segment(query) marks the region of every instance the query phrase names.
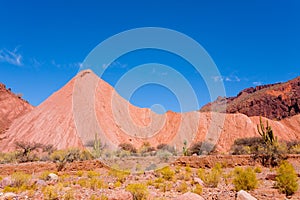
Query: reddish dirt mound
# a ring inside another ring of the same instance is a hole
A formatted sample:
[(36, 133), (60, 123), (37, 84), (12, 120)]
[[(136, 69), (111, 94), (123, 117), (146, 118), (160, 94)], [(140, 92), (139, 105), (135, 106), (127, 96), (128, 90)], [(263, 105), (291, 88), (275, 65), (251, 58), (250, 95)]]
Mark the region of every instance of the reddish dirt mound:
[[(107, 147), (115, 147), (122, 142), (130, 143), (139, 148), (146, 140), (153, 146), (163, 143), (174, 145), (180, 151), (182, 148), (184, 140), (188, 140), (188, 145), (198, 141), (206, 140), (212, 143), (217, 143), (217, 149), (222, 152), (228, 152), (235, 139), (247, 137), (258, 136), (256, 126), (259, 122), (259, 117), (248, 117), (243, 114), (229, 114), (209, 112), (196, 112), (180, 113), (168, 112), (162, 115), (157, 114), (148, 109), (144, 109), (136, 107), (130, 104), (119, 95), (115, 91), (112, 87), (102, 80), (97, 77), (92, 71), (83, 71), (62, 88), (51, 96), (44, 102), (33, 110), (14, 121), (9, 130), (5, 133), (6, 139), (0, 141), (0, 151), (6, 151), (14, 149), (14, 145), (16, 141), (25, 140), (31, 142), (37, 142), (45, 144), (53, 144), (55, 148), (62, 149), (72, 147), (83, 147), (94, 139), (97, 133), (101, 141)], [(299, 130), (300, 122), (300, 114), (280, 121), (274, 121), (270, 120), (269, 122), (279, 139), (290, 140), (300, 139), (300, 134)]]
[(14, 120), (28, 112), (32, 110), (34, 108), (29, 103), (21, 98), (21, 95), (16, 95), (12, 93), (10, 89), (7, 89), (5, 85), (0, 83), (0, 140), (3, 139), (3, 135), (2, 135), (9, 127)]
[(242, 113), (248, 116), (262, 116), (266, 117), (270, 119), (275, 119), (280, 120), (284, 118), (296, 115), (300, 113), (300, 77), (298, 77), (285, 83), (271, 84), (248, 88), (242, 91), (235, 97), (225, 98), (220, 97), (215, 101), (206, 105), (201, 108), (201, 111), (205, 112), (209, 111), (213, 109), (218, 111), (225, 112), (225, 103), (226, 105), (226, 113)]

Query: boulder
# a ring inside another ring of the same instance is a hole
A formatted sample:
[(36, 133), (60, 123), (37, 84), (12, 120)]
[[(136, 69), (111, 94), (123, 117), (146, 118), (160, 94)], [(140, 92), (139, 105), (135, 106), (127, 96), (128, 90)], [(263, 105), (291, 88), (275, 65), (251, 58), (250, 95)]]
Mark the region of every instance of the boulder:
[(174, 200), (204, 200), (204, 198), (197, 194), (190, 192), (188, 192), (183, 194), (179, 196), (178, 195), (175, 199), (174, 197)]
[(240, 190), (237, 194), (237, 200), (257, 200), (257, 199), (247, 192), (243, 190)]

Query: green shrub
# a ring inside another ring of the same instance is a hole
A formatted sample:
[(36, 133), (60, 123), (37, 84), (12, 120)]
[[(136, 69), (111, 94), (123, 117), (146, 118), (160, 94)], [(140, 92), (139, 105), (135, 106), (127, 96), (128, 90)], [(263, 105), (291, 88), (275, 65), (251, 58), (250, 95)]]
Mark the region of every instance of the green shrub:
[(188, 192), (188, 186), (186, 182), (183, 182), (179, 184), (176, 189), (177, 192), (184, 193)]
[(167, 166), (163, 168), (158, 171), (161, 175), (162, 175), (163, 179), (168, 180), (172, 180), (175, 174), (175, 172), (168, 166)]
[(254, 172), (257, 173), (261, 173), (262, 171), (262, 170), (258, 165), (256, 168), (255, 166)]
[(118, 145), (120, 146), (119, 147), (121, 150), (128, 151), (131, 153), (136, 153), (137, 151), (137, 150), (132, 144), (128, 143), (122, 143)]
[(141, 183), (132, 183), (134, 184), (130, 184), (126, 186), (126, 190), (130, 192), (133, 196), (133, 200), (146, 200), (149, 194), (147, 186)]
[(100, 175), (100, 173), (95, 171), (88, 171), (87, 174), (88, 178), (99, 177)]
[(199, 169), (198, 172), (198, 177), (204, 182), (207, 187), (217, 187), (221, 179), (222, 175), (222, 169), (221, 164), (217, 163), (211, 170), (212, 171), (206, 171), (203, 169)]
[(192, 192), (197, 194), (200, 195), (202, 194), (203, 190), (202, 186), (201, 185), (197, 183), (196, 185), (195, 183), (195, 187), (192, 191)]
[(166, 150), (163, 150), (161, 149), (156, 152), (156, 156), (160, 159), (161, 162), (168, 162), (170, 157), (172, 156), (172, 153)]
[(236, 191), (244, 190), (249, 191), (247, 190), (252, 190), (256, 188), (258, 184), (258, 180), (257, 180), (255, 172), (249, 167), (245, 169), (244, 169), (240, 167), (236, 167), (234, 170), (234, 177), (233, 182)]
[(31, 176), (28, 174), (22, 173), (24, 172), (16, 172), (11, 175), (12, 183), (13, 186), (19, 188), (23, 186), (28, 184), (30, 180)]
[(54, 200), (59, 199), (58, 196), (58, 192), (56, 188), (53, 186), (52, 185), (44, 187), (42, 191), (44, 196), (44, 199), (47, 200)]
[(174, 155), (176, 155), (176, 151), (174, 147), (167, 144), (160, 144), (155, 148), (158, 150), (162, 150), (167, 151)]
[(215, 145), (205, 141), (201, 142), (198, 142), (192, 145), (188, 150), (189, 154), (191, 155), (195, 154), (200, 155), (204, 154), (213, 153), (215, 152)]
[(130, 173), (127, 171), (123, 171), (114, 169), (110, 169), (108, 173), (110, 175), (116, 178), (116, 181), (118, 181), (122, 183), (124, 183), (127, 177)]
[(279, 190), (281, 192), (286, 194), (287, 195), (291, 195), (296, 192), (298, 188), (297, 177), (295, 170), (291, 164), (286, 161), (284, 162), (282, 162), (278, 169), (275, 171), (277, 171), (277, 175), (275, 179), (276, 181), (276, 185), (275, 185)]

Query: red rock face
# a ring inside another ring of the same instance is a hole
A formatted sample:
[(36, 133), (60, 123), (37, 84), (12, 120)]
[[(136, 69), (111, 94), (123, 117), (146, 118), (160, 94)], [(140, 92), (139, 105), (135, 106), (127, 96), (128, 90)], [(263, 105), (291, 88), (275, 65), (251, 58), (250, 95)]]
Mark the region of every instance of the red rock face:
[[(272, 84), (268, 85), (258, 86), (254, 88), (249, 88), (242, 91), (235, 97), (225, 98), (219, 98), (214, 102), (206, 105), (199, 110), (205, 112), (212, 110), (217, 110), (222, 112), (231, 113), (242, 113), (248, 116), (262, 116), (266, 117), (270, 119), (275, 119), (280, 120), (292, 116), (296, 115), (300, 113), (300, 76), (294, 79), (285, 83)], [(225, 103), (226, 105), (226, 110), (225, 107)]]
[(20, 95), (18, 96), (14, 94), (9, 90), (11, 89), (7, 89), (5, 85), (0, 83), (0, 140), (3, 139), (3, 134), (9, 127), (14, 120), (28, 112), (32, 110), (34, 108), (29, 103), (22, 99)]
[[(6, 151), (14, 149), (14, 142), (22, 140), (47, 144), (53, 144), (56, 148), (61, 149), (72, 147), (83, 147), (94, 139), (96, 133), (105, 145), (112, 148), (121, 143), (130, 143), (139, 148), (146, 140), (153, 146), (163, 143), (174, 145), (181, 151), (184, 140), (188, 140), (188, 146), (195, 142), (206, 140), (212, 143), (217, 143), (217, 149), (222, 152), (228, 152), (235, 139), (239, 138), (257, 136), (256, 126), (259, 122), (259, 117), (249, 117), (243, 114), (230, 114), (210, 112), (201, 112), (197, 111), (180, 114), (181, 113), (168, 112), (162, 115), (157, 114), (148, 109), (140, 108), (133, 106), (116, 93), (113, 88), (90, 71), (84, 71), (79, 74), (62, 88), (51, 96), (43, 103), (28, 113), (14, 120), (8, 131), (5, 134), (6, 139), (0, 141), (0, 151)], [(300, 114), (280, 121), (269, 120), (269, 124), (273, 127), (274, 133), (281, 139), (287, 140), (300, 139), (300, 134), (299, 130), (300, 122)]]

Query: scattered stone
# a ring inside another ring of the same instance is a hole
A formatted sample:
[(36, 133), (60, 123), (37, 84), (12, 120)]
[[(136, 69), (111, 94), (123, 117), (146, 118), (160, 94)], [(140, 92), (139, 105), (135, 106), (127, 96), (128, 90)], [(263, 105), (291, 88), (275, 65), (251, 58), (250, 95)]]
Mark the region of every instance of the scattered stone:
[(43, 180), (38, 179), (35, 183), (37, 186), (45, 186), (48, 184)]
[(270, 180), (274, 181), (276, 177), (276, 174), (267, 174), (266, 178), (264, 179), (269, 180)]
[(17, 197), (17, 194), (10, 192), (6, 192), (8, 193), (4, 193), (0, 198), (0, 200), (12, 199)]
[(58, 181), (58, 175), (54, 174), (55, 173), (50, 173), (47, 178), (47, 180), (52, 181)]
[(175, 198), (173, 199), (176, 200), (204, 200), (204, 198), (197, 194), (190, 192), (186, 192), (188, 193), (184, 193), (183, 195), (178, 196)]
[(109, 196), (108, 195), (108, 200), (133, 200), (133, 197), (131, 193), (124, 190), (118, 190), (120, 191), (115, 191), (114, 193)]
[(237, 200), (258, 200), (256, 198), (251, 195), (247, 192), (243, 190), (240, 190), (237, 194)]
[(194, 177), (194, 182), (195, 182), (201, 185), (202, 186), (204, 186), (204, 182), (199, 178), (198, 177)]
[(3, 188), (12, 184), (12, 181), (10, 177), (7, 177), (3, 178), (0, 182), (0, 188), (2, 188), (3, 190)]

